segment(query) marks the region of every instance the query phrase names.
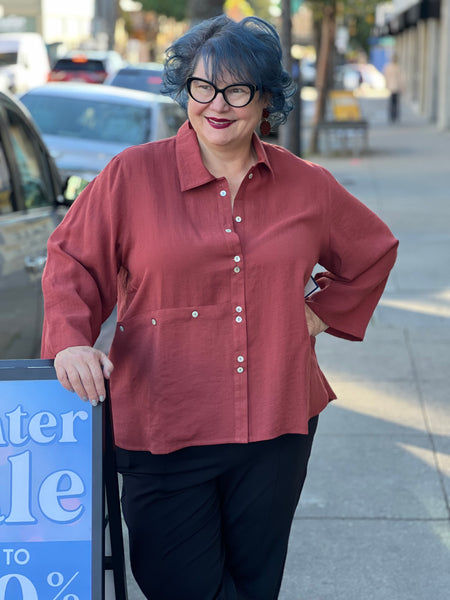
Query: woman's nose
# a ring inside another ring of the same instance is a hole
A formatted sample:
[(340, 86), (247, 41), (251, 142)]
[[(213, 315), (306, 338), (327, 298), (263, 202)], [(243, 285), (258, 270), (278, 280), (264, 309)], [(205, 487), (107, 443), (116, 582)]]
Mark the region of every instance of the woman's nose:
[(211, 106), (217, 110), (228, 110), (229, 106), (226, 102), (222, 92), (219, 92), (210, 104), (210, 106)]

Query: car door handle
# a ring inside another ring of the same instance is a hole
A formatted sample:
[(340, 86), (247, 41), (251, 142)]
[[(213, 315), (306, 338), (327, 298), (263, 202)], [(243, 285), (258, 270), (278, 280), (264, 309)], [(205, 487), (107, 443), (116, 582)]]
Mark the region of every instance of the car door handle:
[(39, 274), (43, 272), (47, 258), (46, 256), (38, 256), (34, 257), (30, 256), (26, 256), (24, 260), (24, 266), (26, 271), (31, 274)]

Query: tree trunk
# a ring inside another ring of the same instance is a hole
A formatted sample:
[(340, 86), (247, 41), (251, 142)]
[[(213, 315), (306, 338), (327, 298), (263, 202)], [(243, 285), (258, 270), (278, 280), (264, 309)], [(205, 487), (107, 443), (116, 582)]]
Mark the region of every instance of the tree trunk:
[(319, 56), (318, 55), (316, 82), (317, 97), (311, 137), (310, 152), (314, 154), (318, 153), (319, 137), (319, 124), (324, 118), (326, 111), (326, 104), (328, 91), (329, 73), (330, 66), (332, 62), (335, 37), (336, 19), (336, 10), (335, 1), (324, 7), (324, 17), (322, 23)]
[(223, 14), (223, 8), (224, 0), (188, 0), (187, 11), (187, 15), (190, 21), (191, 27), (206, 19)]

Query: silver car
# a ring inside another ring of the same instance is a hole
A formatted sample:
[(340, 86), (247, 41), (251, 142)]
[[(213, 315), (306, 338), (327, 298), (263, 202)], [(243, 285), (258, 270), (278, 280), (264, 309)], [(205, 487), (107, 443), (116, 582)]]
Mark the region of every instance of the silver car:
[(51, 83), (32, 89), (21, 97), (21, 101), (28, 109), (39, 128), (63, 178), (76, 174), (88, 181), (98, 174), (115, 155), (127, 147), (173, 136), (186, 118), (186, 114), (173, 100), (157, 94), (97, 84), (67, 83)]
[[(45, 264), (47, 239), (54, 228), (62, 219), (70, 202), (76, 194), (69, 195), (69, 190), (63, 184), (56, 167), (40, 135), (23, 106), (14, 97), (0, 92), (0, 359), (35, 358), (39, 356), (42, 321), (42, 293), (40, 284), (41, 274)], [(77, 182), (70, 178), (71, 185)]]

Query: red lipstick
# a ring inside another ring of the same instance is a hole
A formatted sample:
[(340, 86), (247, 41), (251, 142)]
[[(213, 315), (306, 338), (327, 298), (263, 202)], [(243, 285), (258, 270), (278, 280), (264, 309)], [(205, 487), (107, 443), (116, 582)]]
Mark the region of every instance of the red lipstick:
[(208, 122), (213, 128), (218, 129), (224, 129), (228, 127), (233, 124), (234, 121), (226, 119), (212, 118), (210, 118), (206, 117), (206, 118)]

